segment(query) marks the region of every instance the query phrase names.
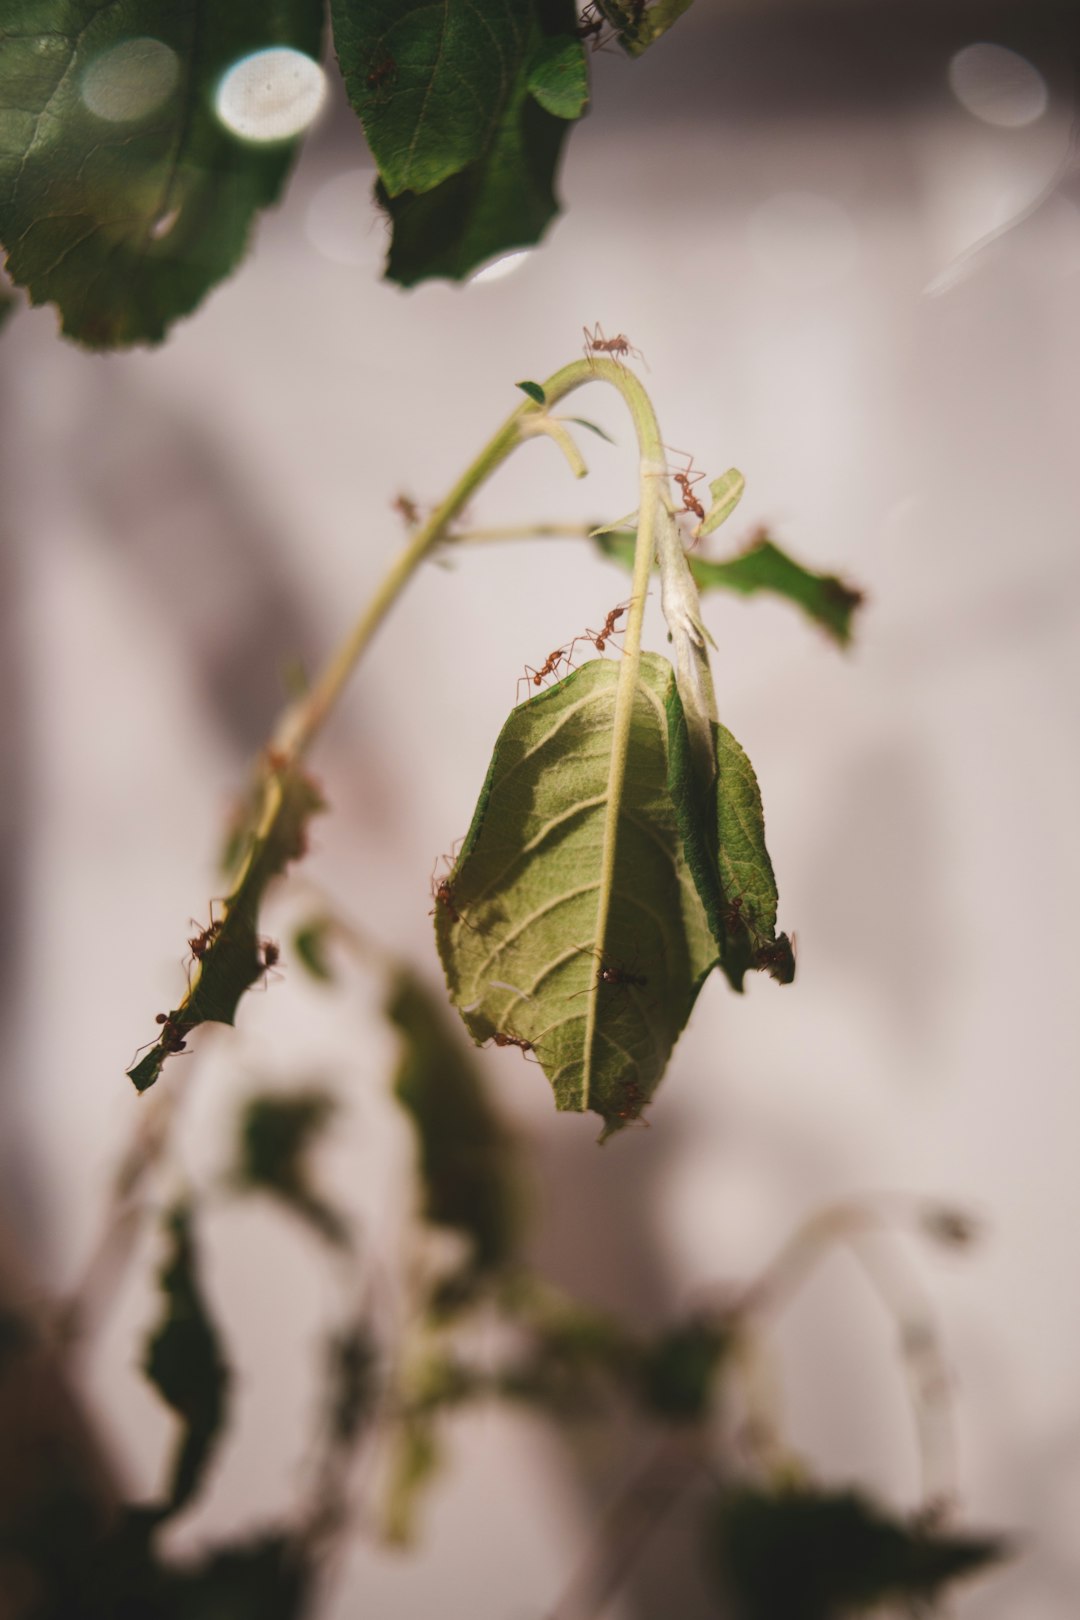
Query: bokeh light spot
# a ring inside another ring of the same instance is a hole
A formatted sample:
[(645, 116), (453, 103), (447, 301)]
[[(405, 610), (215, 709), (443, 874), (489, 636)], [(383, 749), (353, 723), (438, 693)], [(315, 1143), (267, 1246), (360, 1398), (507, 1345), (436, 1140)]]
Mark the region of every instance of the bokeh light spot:
[(80, 86), (82, 102), (96, 117), (112, 122), (129, 122), (143, 118), (163, 104), (179, 81), (179, 63), (176, 53), (162, 41), (149, 37), (141, 37), (125, 41), (103, 52), (85, 69)]
[(273, 142), (293, 137), (311, 125), (322, 108), (327, 94), (326, 76), (318, 63), (305, 54), (289, 47), (272, 47), (254, 53), (235, 63), (222, 77), (215, 96), (215, 109), (220, 120), (231, 133), (253, 142)]
[(1042, 76), (1026, 58), (1005, 47), (988, 43), (977, 43), (964, 48), (951, 57), (948, 72), (949, 84), (954, 95), (967, 112), (985, 122), (1001, 127), (1018, 128), (1036, 121), (1046, 110), (1049, 98), (1046, 84)]

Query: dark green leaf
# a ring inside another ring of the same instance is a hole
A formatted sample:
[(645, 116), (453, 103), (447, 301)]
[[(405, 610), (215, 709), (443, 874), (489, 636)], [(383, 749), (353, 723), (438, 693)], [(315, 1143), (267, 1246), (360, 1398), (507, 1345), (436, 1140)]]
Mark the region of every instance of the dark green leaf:
[(683, 850), (671, 794), (665, 704), (679, 708), (672, 667), (656, 654), (643, 654), (633, 707), (624, 788), (617, 816), (607, 930), (598, 941), (597, 920), (602, 885), (618, 664), (601, 659), (590, 660), (557, 685), (514, 710), (500, 733), (474, 818), (449, 883), (453, 904), (438, 906), (437, 935), (450, 994), (476, 1040), (509, 1038), (528, 1042), (552, 1084), (558, 1108), (601, 1113), (609, 1133), (639, 1117), (651, 1097), (716, 953)]
[(266, 946), (258, 934), (259, 911), (267, 886), (289, 863), (306, 853), (308, 820), (325, 805), (315, 784), (299, 770), (276, 771), (272, 767), (266, 780), (272, 803), (265, 828), (249, 838), (246, 858), (234, 886), (222, 906), (187, 994), (163, 1023), (163, 1037), (126, 1073), (140, 1093), (155, 1082), (167, 1057), (184, 1049), (189, 1032), (205, 1021), (232, 1024), (240, 997), (267, 973)]
[(289, 1094), (265, 1094), (248, 1099), (240, 1120), (239, 1160), (232, 1179), (239, 1188), (264, 1191), (277, 1197), (332, 1244), (348, 1248), (350, 1241), (348, 1222), (314, 1191), (308, 1159), (311, 1147), (337, 1109), (336, 1099), (322, 1091), (314, 1090)]
[[(401, 101), (402, 71), (378, 106), (354, 95), (381, 171), (376, 195), (394, 223), (387, 276), (407, 287), (435, 275), (461, 280), (490, 258), (536, 243), (557, 209), (553, 183), (568, 120), (584, 112), (586, 79), (582, 46), (574, 36), (574, 10), (567, 0), (489, 0), (477, 5), (451, 0), (446, 38), (441, 36), (448, 9), (384, 1), (381, 12), (364, 0), (335, 0), (335, 31), (340, 31), (339, 15), (358, 8), (365, 37), (396, 38), (397, 20), (373, 29), (373, 12), (396, 20), (405, 11), (410, 27), (435, 28), (442, 43), (433, 54), (429, 44), (417, 57), (421, 77), (417, 94)], [(424, 87), (448, 70), (447, 63), (457, 63), (449, 112), (441, 101), (432, 117)], [(479, 56), (473, 48), (471, 29), (482, 29), (486, 43)], [(473, 87), (476, 100), (460, 95), (460, 82)], [(355, 57), (357, 68), (368, 60), (369, 43)], [(457, 26), (460, 13), (469, 15), (470, 24)]]
[(680, 708), (669, 706), (669, 740), (675, 801), (688, 862), (720, 954), (722, 967), (734, 989), (741, 990), (748, 969), (766, 970), (781, 983), (792, 982), (795, 970), (793, 949), (786, 934), (776, 935), (777, 886), (764, 835), (764, 817), (759, 787), (748, 757), (725, 726), (713, 726), (717, 777), (704, 789), (695, 773), (686, 726)]
[(851, 641), (853, 613), (864, 601), (863, 592), (834, 576), (812, 572), (786, 554), (760, 531), (742, 553), (726, 561), (715, 561), (697, 556), (690, 557), (691, 570), (700, 589), (722, 588), (748, 595), (765, 592), (784, 597), (796, 604), (843, 647)]
[(334, 983), (335, 975), (329, 963), (327, 952), (329, 940), (336, 928), (332, 918), (318, 917), (311, 920), (296, 931), (293, 937), (293, 947), (296, 957), (313, 978), (325, 983)]
[(8, 271), (35, 303), (56, 302), (65, 334), (96, 348), (160, 341), (173, 320), (193, 310), (209, 289), (232, 271), (244, 252), (255, 213), (277, 199), (293, 156), (295, 141), (254, 144), (232, 135), (214, 113), (214, 93), (224, 72), (243, 57), (268, 46), (285, 45), (319, 59), (322, 21), (320, 0), (264, 0), (258, 5), (195, 0), (182, 6), (169, 0), (20, 0), (0, 25), (0, 237), (8, 249)]
[(652, 1413), (669, 1422), (701, 1422), (708, 1413), (715, 1373), (727, 1345), (724, 1332), (706, 1318), (698, 1318), (679, 1325), (661, 1336), (650, 1348), (643, 1365), (642, 1387), (645, 1404)]
[(0, 284), (0, 328), (2, 328), (14, 311), (16, 304), (15, 298), (8, 288)]
[(1004, 1557), (1008, 1547), (998, 1538), (946, 1534), (931, 1523), (892, 1518), (867, 1498), (851, 1491), (831, 1492), (801, 1487), (770, 1493), (749, 1487), (725, 1493), (714, 1512), (709, 1531), (709, 1549), (724, 1591), (734, 1596), (743, 1620), (838, 1620), (886, 1602), (922, 1603), (933, 1600), (948, 1581), (973, 1573)]
[(615, 444), (615, 440), (601, 428), (596, 424), (586, 419), (578, 417), (571, 417), (567, 419), (582, 428), (586, 429), (600, 437), (610, 444)]
[(525, 393), (538, 405), (544, 406), (546, 402), (545, 392), (540, 385), (532, 381), (517, 382), (516, 386)]
[(529, 35), (530, 0), (444, 0), (435, 7), (426, 0), (330, 0), (335, 45), (351, 103), (363, 121), (368, 142), (388, 195), (426, 192), (485, 155), (502, 112), (522, 71)]
[(182, 1425), (163, 1513), (174, 1514), (195, 1495), (225, 1421), (229, 1373), (221, 1352), (219, 1338), (206, 1306), (198, 1275), (198, 1263), (189, 1206), (178, 1203), (165, 1217), (169, 1246), (159, 1280), (164, 1300), (164, 1316), (147, 1343), (143, 1369), (168, 1405), (177, 1413)]
[[(699, 590), (724, 589), (747, 595), (763, 592), (783, 597), (797, 605), (843, 647), (851, 641), (853, 613), (864, 603), (864, 593), (833, 575), (816, 574), (801, 565), (760, 532), (742, 553), (728, 560), (714, 560), (691, 553), (688, 561)], [(592, 533), (591, 537), (602, 553), (631, 571), (637, 537), (633, 530), (615, 529)]]
[(466, 1056), (441, 1004), (414, 976), (402, 971), (392, 980), (385, 1013), (402, 1034), (402, 1046), (394, 1093), (411, 1116), (418, 1140), (425, 1218), (435, 1224), (454, 1228), (473, 1241), (473, 1266), (481, 1272), (499, 1266), (513, 1255), (517, 1225), (517, 1200), (511, 1144), (490, 1103), (473, 1062)]

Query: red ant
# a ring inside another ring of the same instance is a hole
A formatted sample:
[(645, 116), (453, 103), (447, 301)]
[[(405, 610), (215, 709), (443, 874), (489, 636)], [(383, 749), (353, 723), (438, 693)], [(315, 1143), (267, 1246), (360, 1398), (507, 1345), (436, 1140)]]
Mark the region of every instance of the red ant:
[(741, 926), (746, 926), (746, 919), (742, 917), (743, 896), (737, 896), (730, 902), (723, 916), (724, 927), (729, 932), (733, 932)]
[(376, 94), (397, 78), (397, 65), (393, 57), (388, 54), (383, 54), (372, 65), (365, 79), (366, 88)]
[[(431, 875), (431, 895), (436, 904), (427, 915), (434, 916), (440, 904), (445, 908), (453, 923), (472, 928), (473, 926), (458, 910), (455, 898), (455, 892), (449, 876), (437, 878), (438, 857)], [(449, 857), (443, 856), (442, 859), (449, 861)]]
[[(527, 1058), (530, 1053), (536, 1054), (533, 1043), (521, 1037), (508, 1032), (495, 1031), (485, 1045), (492, 1044), (499, 1048), (516, 1047)], [(540, 1061), (534, 1056), (533, 1061)]]
[(598, 652), (603, 653), (607, 642), (614, 634), (616, 620), (625, 614), (630, 604), (627, 602), (612, 610), (608, 614), (603, 629), (598, 632), (590, 629), (586, 629), (586, 639), (590, 640), (596, 648)]
[(603, 42), (600, 37), (607, 21), (599, 11), (595, 0), (589, 0), (588, 4), (583, 8), (575, 30), (577, 37), (583, 42), (590, 38), (594, 38), (593, 51), (600, 49)]
[(518, 698), (520, 702), (520, 688), (523, 683), (539, 687), (547, 676), (557, 674), (559, 664), (565, 661), (569, 669), (573, 667), (570, 656), (579, 638), (575, 637), (567, 646), (558, 648), (549, 653), (543, 665), (538, 670), (526, 665), (524, 675), (518, 679)]
[(409, 527), (416, 527), (420, 521), (420, 512), (417, 504), (410, 496), (400, 492), (391, 504), (393, 509), (398, 513)]
[(649, 1122), (642, 1117), (642, 1111), (646, 1104), (636, 1082), (624, 1082), (622, 1088), (624, 1107), (615, 1110), (615, 1118), (626, 1121), (638, 1121), (648, 1129)]
[(619, 334), (610, 339), (606, 338), (598, 321), (591, 333), (587, 327), (582, 327), (585, 338), (585, 354), (590, 360), (597, 354), (605, 354), (619, 358), (626, 356), (635, 356), (644, 363), (644, 358), (640, 350), (631, 345), (625, 334)]
[(260, 940), (257, 954), (260, 965), (260, 976), (264, 976), (274, 970), (281, 957), (281, 947), (277, 942), (267, 939)]
[[(594, 982), (595, 987), (603, 985), (622, 988), (646, 986), (648, 981), (646, 976), (633, 973), (618, 967), (608, 962), (593, 948), (592, 952), (597, 958), (598, 966), (597, 977)], [(594, 986), (590, 985), (574, 995), (584, 994)], [(578, 946), (579, 951), (588, 952), (591, 948)]]
[(766, 970), (772, 977), (782, 984), (790, 983), (794, 977), (795, 967), (795, 936), (781, 933), (773, 943), (762, 947), (756, 951), (753, 961), (755, 968)]
[(193, 1026), (191, 1022), (184, 1021), (179, 1018), (178, 1013), (174, 1011), (169, 1013), (159, 1013), (155, 1018), (155, 1022), (162, 1027), (159, 1044), (164, 1054), (169, 1055), (184, 1051), (186, 1047), (186, 1036)]
[(704, 507), (692, 492), (693, 487), (706, 476), (704, 472), (693, 473), (693, 457), (682, 451), (673, 451), (678, 455), (686, 455), (688, 465), (681, 471), (673, 474), (673, 480), (681, 489), (684, 503), (681, 511), (696, 516), (700, 521), (704, 521), (706, 515)]

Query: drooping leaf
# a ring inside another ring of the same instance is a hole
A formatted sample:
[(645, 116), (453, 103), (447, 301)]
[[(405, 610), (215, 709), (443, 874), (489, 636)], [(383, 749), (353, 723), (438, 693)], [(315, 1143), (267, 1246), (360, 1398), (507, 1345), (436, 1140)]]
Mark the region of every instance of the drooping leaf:
[(538, 405), (544, 406), (546, 402), (546, 396), (542, 386), (532, 381), (521, 381), (515, 385)]
[(143, 1058), (126, 1071), (139, 1093), (155, 1083), (167, 1057), (184, 1049), (189, 1032), (205, 1021), (232, 1024), (240, 997), (267, 972), (266, 943), (260, 940), (258, 929), (260, 908), (267, 886), (291, 862), (306, 853), (308, 820), (325, 805), (316, 785), (299, 770), (270, 770), (266, 782), (270, 808), (264, 825), (249, 839), (246, 857), (234, 885), (207, 933), (188, 993), (171, 1013), (158, 1017), (164, 1032)]
[(334, 919), (326, 917), (315, 917), (298, 929), (293, 936), (293, 948), (296, 958), (312, 977), (324, 983), (333, 983), (336, 977), (330, 964), (327, 952), (329, 940), (335, 929)]
[(336, 1099), (324, 1091), (311, 1090), (290, 1094), (264, 1094), (247, 1099), (240, 1120), (238, 1161), (231, 1179), (236, 1186), (248, 1190), (260, 1190), (276, 1197), (334, 1246), (349, 1247), (350, 1239), (349, 1224), (341, 1214), (316, 1192), (308, 1159), (312, 1146), (337, 1109)]
[(277, 200), (294, 153), (295, 140), (256, 144), (233, 135), (216, 115), (213, 98), (222, 75), (239, 60), (267, 47), (286, 46), (318, 60), (323, 10), (318, 0), (175, 4), (170, 0), (21, 0), (0, 19), (0, 237), (8, 252), (8, 273), (37, 302), (58, 304), (64, 333), (90, 346), (105, 348), (160, 341), (173, 320), (188, 313), (242, 258), (256, 212)]
[(815, 573), (793, 559), (760, 531), (743, 552), (728, 560), (711, 560), (695, 555), (690, 558), (692, 571), (700, 589), (722, 588), (748, 595), (765, 592), (786, 598), (797, 605), (841, 646), (847, 646), (851, 640), (853, 615), (865, 599), (861, 591), (833, 575)]
[[(776, 595), (791, 601), (843, 647), (851, 642), (853, 615), (866, 599), (860, 590), (833, 575), (814, 573), (788, 555), (760, 532), (741, 554), (726, 560), (716, 560), (690, 553), (690, 569), (700, 590), (725, 589), (747, 596), (761, 592)], [(591, 536), (600, 552), (630, 571), (633, 566), (636, 537), (634, 531), (618, 528), (594, 532)]]
[(745, 478), (737, 468), (730, 468), (710, 484), (711, 503), (696, 532), (701, 537), (707, 536), (724, 523), (738, 505), (745, 490)]
[(679, 706), (671, 665), (655, 654), (644, 654), (639, 667), (622, 800), (618, 806), (608, 927), (603, 941), (597, 939), (618, 666), (602, 658), (588, 662), (556, 686), (514, 710), (499, 736), (475, 815), (449, 883), (453, 904), (437, 907), (437, 937), (450, 993), (475, 1039), (525, 1041), (552, 1083), (558, 1108), (601, 1113), (609, 1134), (638, 1117), (651, 1097), (716, 953), (683, 849), (670, 788), (666, 705)]
[(439, 1001), (410, 973), (400, 972), (390, 986), (384, 1011), (402, 1035), (401, 1055), (394, 1085), (396, 1098), (410, 1114), (418, 1139), (424, 1215), (429, 1222), (458, 1230), (472, 1241), (474, 1270), (481, 1272), (500, 1266), (513, 1256), (518, 1224), (515, 1173), (511, 1143), (488, 1098), (481, 1079)]
[(198, 1273), (198, 1262), (190, 1208), (181, 1202), (170, 1210), (165, 1220), (169, 1246), (159, 1278), (165, 1313), (148, 1341), (142, 1369), (181, 1421), (181, 1430), (162, 1513), (174, 1514), (196, 1494), (224, 1424), (230, 1374), (221, 1351), (219, 1336), (208, 1311)]
[(716, 771), (714, 782), (703, 785), (694, 767), (687, 730), (680, 709), (669, 708), (669, 740), (677, 810), (688, 862), (727, 976), (734, 989), (742, 990), (745, 973), (753, 968), (767, 971), (781, 983), (791, 983), (795, 970), (793, 949), (786, 934), (776, 935), (777, 886), (764, 835), (764, 815), (758, 783), (750, 761), (730, 732), (721, 725), (713, 725)]
[[(556, 212), (555, 176), (568, 121), (584, 112), (588, 83), (581, 44), (574, 35), (574, 12), (569, 0), (489, 0), (467, 7), (457, 0), (448, 8), (453, 21), (460, 10), (481, 21), (492, 11), (497, 21), (485, 31), (491, 55), (479, 64), (470, 56), (457, 75), (463, 83), (482, 85), (473, 115), (463, 118), (460, 134), (424, 124), (424, 138), (415, 130), (411, 100), (403, 101), (405, 122), (415, 133), (404, 142), (397, 124), (401, 76), (379, 106), (359, 104), (381, 172), (376, 195), (394, 225), (386, 275), (406, 287), (433, 276), (462, 279), (490, 258), (535, 244)], [(423, 56), (422, 74), (441, 73), (468, 31), (449, 27), (438, 51)], [(447, 22), (447, 8), (405, 7), (411, 27), (422, 16), (425, 29)], [(368, 0), (335, 0), (335, 15), (357, 5), (366, 17)], [(490, 41), (512, 39), (512, 45), (496, 50)], [(385, 0), (395, 14), (403, 9)]]
[(726, 1492), (712, 1513), (708, 1536), (709, 1552), (726, 1593), (735, 1597), (743, 1620), (840, 1620), (886, 1602), (914, 1605), (931, 1602), (948, 1582), (977, 1572), (1006, 1555), (1007, 1548), (1001, 1539), (949, 1533), (930, 1524), (896, 1518), (854, 1491), (830, 1492), (806, 1486), (773, 1492), (747, 1487)]
[(693, 0), (649, 0), (597, 0), (600, 11), (615, 29), (619, 42), (631, 56), (639, 56), (668, 30), (691, 5)]

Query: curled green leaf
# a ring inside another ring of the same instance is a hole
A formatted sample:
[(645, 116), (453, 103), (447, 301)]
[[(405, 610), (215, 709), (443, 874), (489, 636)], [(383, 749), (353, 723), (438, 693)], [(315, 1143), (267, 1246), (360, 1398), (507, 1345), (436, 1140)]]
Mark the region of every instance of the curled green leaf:
[(732, 468), (710, 483), (711, 504), (697, 530), (698, 535), (705, 536), (717, 529), (731, 514), (739, 503), (745, 490), (745, 478), (738, 469)]
[(542, 386), (532, 381), (521, 381), (515, 385), (538, 405), (542, 406), (546, 405), (546, 396)]
[(608, 930), (602, 944), (597, 938), (618, 667), (602, 658), (587, 663), (555, 687), (512, 712), (501, 733), (470, 830), (449, 882), (453, 905), (438, 907), (437, 936), (450, 993), (475, 1040), (515, 1045), (543, 1066), (559, 1108), (600, 1113), (608, 1134), (637, 1119), (652, 1096), (716, 952), (684, 853), (669, 783), (667, 704), (678, 704), (671, 665), (656, 654), (643, 654), (635, 693), (623, 796), (618, 808)]

